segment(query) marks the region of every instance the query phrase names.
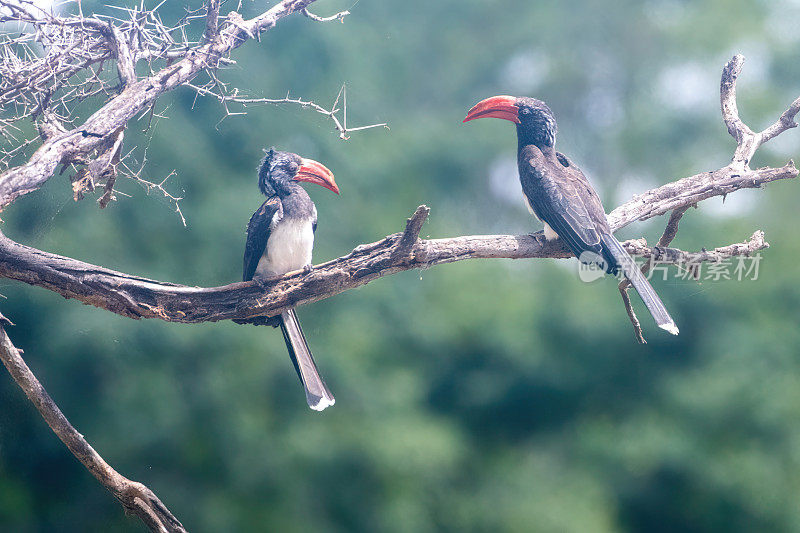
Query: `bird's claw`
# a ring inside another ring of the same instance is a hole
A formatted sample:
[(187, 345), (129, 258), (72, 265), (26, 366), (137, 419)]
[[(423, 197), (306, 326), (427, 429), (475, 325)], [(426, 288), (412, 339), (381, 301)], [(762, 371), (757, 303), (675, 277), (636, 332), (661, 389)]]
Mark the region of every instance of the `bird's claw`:
[(254, 277), (253, 280), (259, 288), (263, 290), (267, 290), (271, 282), (267, 279), (259, 277)]
[(303, 273), (306, 275), (312, 272), (314, 268), (312, 264), (306, 264), (302, 269)]

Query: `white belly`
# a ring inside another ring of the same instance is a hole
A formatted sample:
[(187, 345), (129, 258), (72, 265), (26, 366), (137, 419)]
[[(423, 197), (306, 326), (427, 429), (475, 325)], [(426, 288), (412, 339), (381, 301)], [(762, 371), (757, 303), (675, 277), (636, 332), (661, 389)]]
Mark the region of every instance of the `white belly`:
[(307, 265), (311, 265), (314, 235), (312, 219), (282, 219), (273, 225), (267, 245), (257, 267), (255, 275), (261, 277), (273, 277), (280, 276), (288, 272), (301, 269)]
[[(544, 226), (544, 234), (547, 241), (550, 241), (558, 238), (558, 235), (545, 221)], [(531, 214), (538, 219), (541, 220), (535, 212), (526, 195), (523, 193), (523, 198), (528, 209)]]
[(523, 192), (523, 198), (526, 206), (529, 211), (538, 221), (539, 219), (538, 215), (535, 212), (527, 196)]
[(547, 241), (550, 241), (558, 238), (559, 237), (557, 233), (545, 222), (544, 225), (544, 234)]

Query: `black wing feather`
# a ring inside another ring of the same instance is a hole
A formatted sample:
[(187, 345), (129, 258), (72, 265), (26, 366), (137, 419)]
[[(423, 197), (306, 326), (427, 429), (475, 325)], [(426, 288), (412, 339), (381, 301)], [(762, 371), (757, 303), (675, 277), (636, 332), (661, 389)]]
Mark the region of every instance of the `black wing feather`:
[(548, 158), (534, 146), (528, 146), (520, 154), (520, 174), (523, 190), (536, 214), (554, 230), (578, 258), (582, 252), (589, 251), (605, 256), (601, 235), (611, 233), (607, 222), (606, 215), (599, 197), (578, 167), (562, 154), (558, 153), (556, 161)]
[(243, 262), (243, 281), (248, 281), (252, 279), (254, 275), (260, 259), (264, 253), (271, 231), (271, 224), (276, 214), (280, 218), (282, 215), (282, 205), (280, 199), (276, 196), (267, 199), (257, 211), (251, 217), (247, 227), (247, 237)]

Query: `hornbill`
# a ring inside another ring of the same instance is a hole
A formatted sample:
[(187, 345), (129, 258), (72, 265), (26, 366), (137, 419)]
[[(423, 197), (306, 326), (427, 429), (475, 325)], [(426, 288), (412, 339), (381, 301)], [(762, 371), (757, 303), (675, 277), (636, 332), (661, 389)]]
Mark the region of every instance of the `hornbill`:
[[(329, 169), (314, 160), (302, 158), (294, 153), (278, 151), (271, 147), (261, 162), (258, 173), (258, 187), (267, 199), (249, 220), (243, 264), (243, 281), (253, 280), (261, 283), (267, 279), (278, 277), (288, 272), (302, 269), (310, 272), (314, 235), (317, 224), (317, 211), (307, 192), (297, 182), (315, 183), (338, 194), (339, 190)], [(320, 411), (334, 404), (335, 400), (319, 373), (294, 310), (290, 309), (265, 323), (281, 328), (290, 357), (304, 388), (308, 405), (311, 409)]]
[(678, 335), (678, 329), (659, 297), (632, 259), (612, 233), (599, 197), (579, 168), (563, 154), (554, 150), (557, 131), (556, 121), (549, 107), (542, 101), (533, 98), (502, 95), (484, 99), (471, 108), (463, 122), (481, 118), (500, 118), (516, 123), (518, 142), (518, 171), (526, 203), (531, 213), (544, 223), (544, 234), (547, 241), (560, 238), (582, 263), (596, 263), (613, 275), (621, 270), (639, 294), (658, 326), (673, 334)]

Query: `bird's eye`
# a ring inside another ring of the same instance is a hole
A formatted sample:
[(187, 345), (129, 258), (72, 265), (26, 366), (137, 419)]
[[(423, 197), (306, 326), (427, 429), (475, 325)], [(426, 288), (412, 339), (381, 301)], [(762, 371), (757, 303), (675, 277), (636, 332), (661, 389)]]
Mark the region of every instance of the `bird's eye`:
[(291, 162), (289, 166), (289, 170), (292, 172), (294, 172), (298, 170), (298, 164), (294, 162)]
[(522, 113), (526, 115), (530, 114), (531, 110), (527, 108), (523, 108), (522, 111)]

